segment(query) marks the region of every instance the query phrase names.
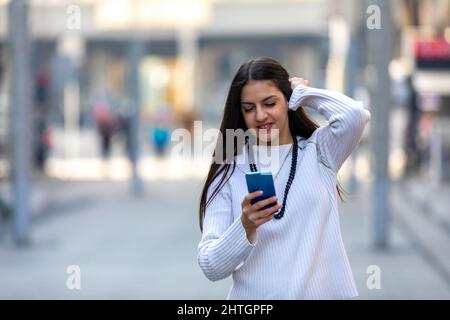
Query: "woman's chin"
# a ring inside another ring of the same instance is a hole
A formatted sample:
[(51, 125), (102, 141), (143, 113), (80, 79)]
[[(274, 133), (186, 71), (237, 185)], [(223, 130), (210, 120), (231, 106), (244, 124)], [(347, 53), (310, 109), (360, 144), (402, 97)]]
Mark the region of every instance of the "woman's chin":
[(279, 137), (278, 130), (270, 130), (268, 133), (266, 130), (262, 130), (258, 132), (258, 141), (263, 144), (271, 144), (275, 145), (279, 143)]

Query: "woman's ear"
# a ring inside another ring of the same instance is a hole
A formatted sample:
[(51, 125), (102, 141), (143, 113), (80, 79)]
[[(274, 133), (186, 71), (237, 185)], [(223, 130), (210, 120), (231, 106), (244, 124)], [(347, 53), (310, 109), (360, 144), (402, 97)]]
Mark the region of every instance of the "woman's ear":
[(285, 104), (287, 109), (289, 110), (289, 101), (286, 96), (283, 95)]

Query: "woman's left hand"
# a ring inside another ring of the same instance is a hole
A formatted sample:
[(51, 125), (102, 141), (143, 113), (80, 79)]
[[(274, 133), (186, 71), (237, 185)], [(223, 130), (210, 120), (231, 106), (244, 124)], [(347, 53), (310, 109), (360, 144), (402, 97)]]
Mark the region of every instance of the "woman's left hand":
[(302, 78), (297, 77), (293, 77), (288, 80), (290, 81), (292, 90), (296, 88), (298, 85), (309, 86), (309, 81)]

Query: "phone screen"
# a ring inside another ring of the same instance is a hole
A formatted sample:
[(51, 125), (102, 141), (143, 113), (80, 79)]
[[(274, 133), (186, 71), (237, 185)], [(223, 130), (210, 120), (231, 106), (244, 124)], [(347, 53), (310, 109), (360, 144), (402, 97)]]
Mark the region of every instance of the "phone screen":
[[(263, 194), (251, 200), (251, 205), (257, 202), (271, 197), (276, 195), (272, 174), (269, 172), (260, 172), (252, 172), (246, 173), (246, 178), (247, 186), (249, 193), (261, 190), (263, 191)], [(270, 204), (261, 209), (261, 210), (272, 207), (277, 204), (276, 200), (273, 204)]]

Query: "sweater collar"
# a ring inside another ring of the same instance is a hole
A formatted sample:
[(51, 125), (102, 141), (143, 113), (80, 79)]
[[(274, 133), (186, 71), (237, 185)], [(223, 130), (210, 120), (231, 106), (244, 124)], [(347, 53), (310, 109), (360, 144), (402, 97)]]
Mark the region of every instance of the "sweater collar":
[[(235, 157), (236, 161), (236, 166), (241, 172), (245, 173), (249, 172), (249, 159), (246, 145), (244, 145), (242, 149), (240, 154), (239, 154)], [(304, 149), (310, 140), (313, 136), (309, 139), (306, 139), (302, 137), (298, 136), (297, 135), (298, 147), (301, 151), (302, 150)]]

